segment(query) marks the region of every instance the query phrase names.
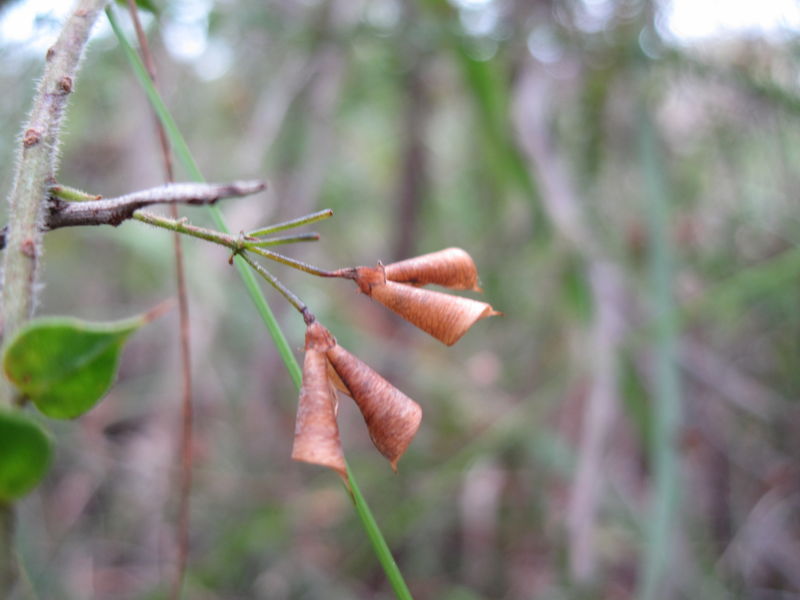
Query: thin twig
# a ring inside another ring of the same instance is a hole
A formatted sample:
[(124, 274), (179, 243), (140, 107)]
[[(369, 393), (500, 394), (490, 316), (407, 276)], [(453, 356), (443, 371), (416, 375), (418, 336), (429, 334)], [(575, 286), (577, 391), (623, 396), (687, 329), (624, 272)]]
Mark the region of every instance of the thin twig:
[(263, 278), (278, 291), (283, 295), (285, 299), (305, 317), (308, 310), (307, 306), (292, 292), (275, 277), (245, 253), (241, 253), (242, 258)]
[[(114, 198), (74, 202), (67, 202), (61, 199), (61, 187), (50, 187), (50, 196), (40, 229), (46, 231), (71, 226), (111, 225), (116, 226), (128, 219), (134, 218), (134, 213), (144, 207), (160, 204), (184, 204), (195, 205), (212, 204), (221, 198), (245, 196), (265, 189), (266, 184), (259, 181), (247, 181), (225, 184), (183, 183), (157, 187)], [(0, 249), (5, 248), (7, 227), (0, 230)]]
[(316, 222), (331, 217), (333, 213), (332, 209), (326, 209), (301, 217), (248, 232), (248, 237), (261, 237), (266, 235)]
[[(176, 600), (180, 598), (188, 560), (189, 528), (189, 506), (192, 476), (192, 462), (191, 449), (193, 433), (193, 398), (192, 394), (189, 314), (182, 246), (179, 232), (173, 234), (174, 258), (179, 305), (179, 324), (181, 375), (181, 421), (179, 450), (180, 462), (178, 491), (177, 544), (177, 563), (171, 590), (171, 599)], [(155, 65), (146, 36), (140, 22), (135, 0), (128, 0), (128, 8), (135, 27), (141, 54), (153, 84), (157, 88), (157, 81)], [(163, 126), (154, 111), (153, 118), (159, 140), (166, 178), (170, 184), (174, 180), (172, 160), (169, 143)], [(176, 220), (179, 215), (177, 206), (173, 203), (170, 207), (170, 214)]]
[(134, 214), (133, 219), (153, 226), (193, 237), (214, 243), (230, 249), (235, 252), (240, 252), (243, 248), (240, 239), (230, 235), (206, 228), (195, 226), (190, 224), (184, 219), (175, 220), (145, 211), (138, 211)]
[(134, 212), (142, 208), (157, 204), (182, 204), (197, 205), (212, 204), (221, 198), (243, 196), (256, 193), (265, 189), (266, 184), (259, 181), (246, 181), (227, 184), (209, 184), (193, 183), (171, 184), (137, 192), (115, 198), (73, 203), (67, 203), (56, 199), (51, 201), (45, 223), (46, 229), (80, 225), (97, 225), (106, 224), (115, 226), (132, 217)]
[(249, 250), (264, 257), (274, 261), (307, 273), (321, 277), (338, 277), (337, 272), (324, 270), (313, 266), (301, 261), (287, 257), (279, 253), (261, 248), (257, 247), (249, 246)]
[(264, 247), (294, 243), (312, 241), (317, 241), (320, 239), (320, 235), (315, 232), (294, 235), (280, 236), (273, 238), (269, 238), (257, 241), (245, 241), (245, 247)]

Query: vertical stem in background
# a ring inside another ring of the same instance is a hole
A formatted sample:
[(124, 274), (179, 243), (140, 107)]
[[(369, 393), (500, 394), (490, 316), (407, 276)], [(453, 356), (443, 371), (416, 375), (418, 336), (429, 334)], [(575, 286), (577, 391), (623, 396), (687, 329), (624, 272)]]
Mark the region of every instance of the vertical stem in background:
[(586, 586), (593, 583), (598, 569), (598, 546), (595, 531), (606, 479), (604, 474), (605, 456), (614, 415), (618, 409), (618, 352), (624, 330), (623, 314), (624, 292), (621, 268), (610, 258), (588, 223), (583, 203), (577, 191), (566, 162), (550, 138), (551, 106), (555, 82), (545, 71), (532, 64), (519, 77), (515, 113), (522, 147), (528, 154), (540, 184), (542, 205), (557, 234), (571, 244), (583, 263), (589, 279), (593, 310), (591, 329), (587, 333), (588, 349), (576, 357), (582, 367), (587, 364), (591, 378), (583, 419), (577, 470), (572, 484), (567, 517), (570, 574), (577, 585)]
[[(113, 10), (107, 9), (106, 13), (113, 30), (134, 71), (164, 127), (177, 156), (191, 177), (198, 181), (203, 181), (202, 176), (187, 146), (170, 113), (155, 89), (138, 57), (128, 43), (118, 24)], [(352, 491), (351, 498), (358, 516), (372, 544), (377, 557), (397, 598), (401, 600), (411, 600), (412, 596), (366, 501), (361, 494), (354, 474), (348, 469), (348, 480)], [(249, 294), (268, 329), (289, 373), (297, 389), (302, 386), (302, 371), (283, 333), (261, 291), (252, 271), (241, 256), (236, 256), (234, 261)], [(208, 206), (209, 211), (218, 229), (224, 232), (228, 231), (219, 207)]]
[(676, 312), (673, 300), (672, 282), (674, 277), (673, 259), (668, 227), (670, 214), (668, 189), (655, 130), (645, 98), (641, 98), (639, 110), (639, 145), (644, 181), (650, 245), (648, 258), (655, 330), (655, 380), (651, 406), (652, 428), (650, 459), (652, 478), (650, 513), (646, 519), (646, 545), (640, 568), (640, 598), (650, 600), (664, 596), (663, 582), (666, 568), (673, 555), (673, 542), (679, 498), (677, 439), (680, 420), (680, 383), (677, 369)]
[[(175, 600), (180, 598), (188, 562), (189, 544), (189, 516), (192, 475), (192, 461), (191, 450), (193, 435), (193, 401), (191, 371), (190, 336), (190, 322), (181, 236), (176, 231), (173, 235), (174, 258), (179, 310), (179, 330), (181, 373), (181, 418), (179, 448), (180, 461), (178, 491), (178, 511), (176, 532), (177, 562), (170, 596)], [(142, 58), (154, 87), (157, 89), (156, 68), (145, 33), (141, 25), (135, 0), (128, 0), (129, 13), (134, 24)], [(173, 164), (169, 142), (163, 125), (154, 110), (153, 116), (160, 146), (166, 181), (170, 183), (174, 182)], [(171, 217), (176, 220), (179, 215), (177, 206), (173, 203), (169, 208)]]
[[(54, 178), (57, 169), (60, 125), (68, 98), (74, 87), (80, 61), (97, 17), (107, 0), (83, 0), (75, 4), (75, 9), (64, 25), (56, 42), (47, 52), (44, 73), (34, 98), (29, 120), (22, 135), (11, 192), (9, 196), (9, 218), (3, 264), (2, 314), (0, 328), (5, 339), (31, 317), (35, 304), (35, 293), (42, 242), (40, 227), (42, 207), (47, 195), (47, 186)], [(17, 579), (17, 568), (13, 545), (15, 516), (13, 506), (2, 504), (0, 508), (0, 597), (9, 597)], [(12, 390), (6, 379), (0, 375), (0, 407), (12, 405)]]
[(14, 544), (13, 546), (15, 523), (15, 513), (13, 507), (9, 505), (0, 505), (0, 597), (8, 597), (15, 584), (17, 577), (17, 566), (14, 554)]
[[(397, 219), (396, 234), (392, 256), (396, 261), (415, 254), (415, 249), (420, 209), (429, 187), (427, 148), (425, 142), (430, 112), (430, 101), (424, 73), (427, 62), (422, 52), (415, 48), (408, 50), (400, 48), (400, 59), (407, 62), (402, 84), (407, 93), (403, 113), (398, 121), (400, 146), (400, 164), (396, 193), (396, 211)], [(414, 3), (408, 3), (405, 8), (405, 27), (409, 29), (417, 26), (419, 12)]]
[[(56, 43), (47, 51), (45, 69), (34, 99), (29, 121), (22, 135), (15, 174), (9, 199), (9, 218), (3, 266), (2, 327), (6, 338), (31, 316), (34, 304), (34, 292), (38, 271), (38, 260), (41, 254), (42, 236), (40, 228), (42, 206), (47, 194), (47, 187), (54, 179), (57, 168), (60, 125), (69, 95), (73, 89), (80, 60), (97, 16), (105, 4), (105, 0), (87, 0), (78, 3), (63, 28)], [(5, 402), (10, 403), (9, 390), (5, 388)]]

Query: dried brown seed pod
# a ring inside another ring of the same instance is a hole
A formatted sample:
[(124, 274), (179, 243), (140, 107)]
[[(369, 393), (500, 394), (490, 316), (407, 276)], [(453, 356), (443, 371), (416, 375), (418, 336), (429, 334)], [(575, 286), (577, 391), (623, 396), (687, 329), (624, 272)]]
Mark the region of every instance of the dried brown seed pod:
[(356, 282), (363, 293), (368, 295), (421, 329), (448, 345), (453, 345), (478, 321), (484, 318), (501, 314), (493, 309), (489, 304), (467, 298), (415, 287), (387, 280), (383, 265), (375, 267), (357, 267), (356, 272)]
[(325, 352), (336, 343), (326, 328), (313, 321), (309, 326), (306, 333), (306, 350), (303, 368), (303, 378), (296, 420), (292, 455), (292, 459), (328, 467), (336, 471), (343, 479), (347, 479), (345, 462), (336, 419), (336, 395), (328, 375), (328, 361)]
[(370, 436), (375, 446), (390, 462), (394, 471), (397, 467), (397, 462), (404, 453), (419, 428), (422, 416), (422, 411), (419, 405), (392, 385), (367, 365), (337, 344), (327, 351), (327, 358), (357, 404), (366, 422)]
[(385, 266), (385, 274), (387, 280), (419, 286), (430, 284), (435, 284), (454, 289), (482, 291), (478, 284), (478, 278), (477, 269), (474, 262), (468, 253), (460, 248), (453, 247), (394, 263)]

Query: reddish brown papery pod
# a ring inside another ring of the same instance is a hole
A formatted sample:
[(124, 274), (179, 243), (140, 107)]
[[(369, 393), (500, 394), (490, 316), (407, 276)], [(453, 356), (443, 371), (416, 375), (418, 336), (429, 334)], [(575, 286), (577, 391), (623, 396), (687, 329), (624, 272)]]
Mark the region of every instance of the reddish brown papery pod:
[(325, 352), (336, 343), (327, 330), (314, 321), (307, 329), (306, 338), (306, 350), (303, 368), (303, 378), (296, 420), (292, 457), (295, 460), (319, 465), (334, 469), (346, 482), (347, 478), (345, 462), (336, 419), (336, 405), (335, 392), (328, 377), (328, 361)]
[(460, 248), (454, 247), (393, 263), (385, 266), (385, 276), (387, 280), (419, 286), (430, 284), (434, 284), (454, 289), (482, 291), (478, 284), (477, 269), (474, 262), (468, 253)]
[(390, 461), (392, 468), (396, 470), (398, 461), (405, 451), (419, 428), (422, 416), (422, 411), (419, 405), (392, 385), (367, 365), (337, 344), (326, 352), (328, 359), (357, 404), (366, 422), (371, 439), (378, 450)]
[(397, 283), (387, 280), (383, 285), (374, 285), (370, 287), (370, 296), (424, 331), (448, 345), (453, 345), (478, 321), (484, 318), (501, 314), (486, 303), (462, 297)]

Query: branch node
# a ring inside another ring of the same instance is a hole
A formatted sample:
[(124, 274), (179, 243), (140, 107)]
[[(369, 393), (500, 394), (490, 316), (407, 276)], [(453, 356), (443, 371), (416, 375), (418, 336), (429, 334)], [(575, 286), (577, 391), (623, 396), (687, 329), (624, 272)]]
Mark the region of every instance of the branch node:
[(65, 95), (71, 93), (73, 86), (73, 79), (69, 76), (64, 76), (58, 81), (57, 85), (57, 89)]
[(23, 136), (23, 147), (28, 148), (38, 144), (41, 139), (41, 132), (35, 128), (31, 128), (26, 130)]
[(23, 240), (21, 246), (21, 252), (27, 257), (33, 259), (36, 255), (36, 246), (35, 242), (32, 238), (28, 238)]

